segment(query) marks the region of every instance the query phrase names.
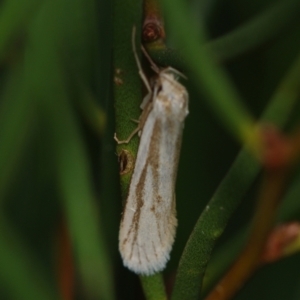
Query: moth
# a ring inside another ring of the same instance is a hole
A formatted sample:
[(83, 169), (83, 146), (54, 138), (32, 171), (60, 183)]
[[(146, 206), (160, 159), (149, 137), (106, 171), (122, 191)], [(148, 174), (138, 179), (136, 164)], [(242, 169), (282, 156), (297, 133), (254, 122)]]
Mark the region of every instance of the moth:
[(117, 143), (128, 143), (132, 136), (139, 131), (140, 141), (134, 169), (121, 221), (119, 235), (119, 249), (125, 266), (137, 274), (146, 275), (151, 275), (164, 269), (168, 260), (174, 242), (177, 224), (175, 196), (175, 185), (184, 124), (185, 119), (188, 114), (188, 94), (186, 88), (178, 82), (178, 76), (183, 74), (170, 67), (160, 69), (151, 59), (144, 48), (141, 48), (150, 62), (153, 69), (157, 74), (150, 84), (143, 72), (135, 48), (134, 38), (135, 34), (133, 30), (133, 49), (140, 75), (149, 92), (141, 104), (142, 113), (139, 119), (139, 124), (126, 141), (120, 141), (115, 137)]

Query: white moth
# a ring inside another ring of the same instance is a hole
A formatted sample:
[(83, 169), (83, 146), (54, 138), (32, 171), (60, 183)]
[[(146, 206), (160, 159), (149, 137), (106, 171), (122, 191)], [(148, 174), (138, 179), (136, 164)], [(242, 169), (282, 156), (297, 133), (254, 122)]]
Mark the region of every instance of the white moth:
[(160, 70), (153, 62), (143, 48), (144, 53), (148, 58), (158, 76), (150, 86), (141, 68), (133, 43), (133, 48), (140, 74), (149, 91), (141, 106), (143, 110), (139, 120), (139, 125), (126, 141), (118, 141), (116, 137), (117, 143), (127, 143), (137, 131), (140, 135), (140, 142), (134, 169), (124, 210), (121, 221), (119, 235), (119, 249), (125, 266), (137, 274), (151, 275), (164, 269), (169, 259), (174, 240), (177, 223), (176, 215), (175, 186), (184, 121), (188, 113), (188, 92), (177, 80), (175, 76), (181, 73), (170, 67)]

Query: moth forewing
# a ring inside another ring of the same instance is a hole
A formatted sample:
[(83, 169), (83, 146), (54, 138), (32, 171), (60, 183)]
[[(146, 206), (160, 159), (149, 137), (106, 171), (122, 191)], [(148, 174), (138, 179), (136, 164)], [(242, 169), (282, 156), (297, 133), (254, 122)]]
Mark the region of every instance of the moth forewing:
[(173, 245), (177, 223), (175, 205), (175, 185), (184, 119), (188, 113), (188, 94), (185, 88), (175, 78), (173, 69), (168, 68), (159, 72), (158, 76), (153, 86), (152, 102), (142, 127), (139, 147), (137, 157), (121, 222), (119, 236), (119, 248), (125, 266), (139, 274), (150, 275), (164, 269), (169, 258), (171, 249)]

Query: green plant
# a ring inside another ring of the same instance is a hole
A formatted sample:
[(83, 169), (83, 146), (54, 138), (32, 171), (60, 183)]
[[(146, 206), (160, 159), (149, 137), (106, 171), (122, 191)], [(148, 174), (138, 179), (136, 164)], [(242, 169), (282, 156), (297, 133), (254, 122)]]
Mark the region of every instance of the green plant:
[[(0, 16), (0, 52), (1, 56), (0, 95), (0, 198), (1, 202), (0, 237), (0, 296), (6, 299), (96, 299), (139, 299), (141, 292), (138, 277), (123, 267), (118, 252), (118, 230), (123, 202), (126, 198), (132, 170), (119, 178), (117, 155), (126, 149), (127, 163), (133, 162), (138, 148), (138, 135), (129, 144), (116, 146), (113, 135), (116, 130), (119, 139), (127, 138), (136, 125), (131, 119), (138, 119), (144, 92), (132, 51), (131, 36), (133, 25), (137, 28), (137, 43), (143, 35), (142, 22), (151, 15), (161, 21), (161, 13), (155, 1), (146, 1), (143, 15), (143, 1), (44, 0), (2, 1)], [(300, 62), (299, 1), (200, 1), (160, 0), (166, 27), (159, 23), (168, 39), (143, 40), (148, 51), (157, 64), (180, 69), (189, 79), (184, 82), (190, 94), (190, 113), (186, 122), (176, 190), (179, 226), (171, 258), (164, 273), (149, 277), (139, 277), (146, 299), (198, 299), (206, 296), (242, 250), (249, 237), (258, 232), (265, 234), (254, 238), (250, 246), (260, 241), (258, 252), (252, 259), (242, 284), (253, 274), (253, 279), (236, 295), (236, 299), (297, 299), (299, 254), (298, 239), (289, 240), (275, 263), (261, 267), (260, 251), (276, 224), (299, 220), (299, 173), (296, 159), (299, 152), (298, 126)], [(260, 205), (266, 199), (270, 200), (270, 208)], [(235, 294), (240, 287), (229, 281)], [(264, 219), (255, 218), (262, 210)]]

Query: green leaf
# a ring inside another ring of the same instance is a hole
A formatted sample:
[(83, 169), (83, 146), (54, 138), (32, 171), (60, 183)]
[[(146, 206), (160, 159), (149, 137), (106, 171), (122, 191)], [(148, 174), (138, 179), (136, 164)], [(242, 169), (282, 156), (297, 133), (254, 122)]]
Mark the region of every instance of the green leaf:
[[(65, 3), (60, 1), (52, 1), (45, 4), (32, 24), (29, 34), (28, 43), (25, 54), (26, 67), (29, 75), (28, 85), (39, 111), (39, 115), (46, 125), (49, 133), (49, 139), (57, 171), (57, 182), (60, 187), (62, 202), (79, 270), (87, 297), (106, 299), (113, 299), (112, 276), (109, 256), (106, 249), (96, 205), (95, 196), (92, 186), (91, 171), (88, 163), (88, 159), (80, 128), (77, 123), (74, 107), (67, 83), (67, 62), (63, 63), (63, 44), (65, 17), (63, 8)], [(72, 15), (72, 6), (68, 12)]]
[(2, 101), (0, 111), (0, 180), (0, 199), (3, 200), (7, 191), (10, 186), (11, 181), (16, 172), (20, 157), (25, 150), (30, 137), (34, 118), (34, 109), (32, 101), (29, 96), (25, 91), (24, 82), (22, 79), (23, 71), (20, 64), (11, 69), (4, 92), (2, 96)]
[[(205, 270), (212, 250), (218, 237), (222, 234), (230, 217), (253, 182), (259, 170), (259, 163), (244, 149), (240, 153), (233, 164), (226, 176), (221, 183), (198, 220), (185, 248), (180, 261), (172, 299), (196, 299), (199, 295)], [(274, 94), (262, 117), (262, 121), (271, 121), (281, 127), (286, 123), (291, 114), (299, 96), (300, 88), (300, 84), (298, 79), (300, 75), (300, 55), (294, 63)]]
[(262, 12), (246, 23), (229, 33), (209, 42), (205, 46), (207, 51), (213, 53), (215, 60), (219, 63), (232, 59), (253, 49), (269, 41), (277, 35), (288, 29), (288, 28), (292, 26), (296, 18), (298, 18), (300, 10), (300, 4), (298, 0), (290, 0), (286, 1), (280, 1), (276, 3), (272, 3), (269, 8)]
[(5, 287), (9, 293), (11, 299), (19, 300), (26, 299), (43, 299), (48, 300), (59, 299), (58, 293), (54, 289), (54, 287), (49, 284), (47, 276), (45, 276), (44, 271), (37, 263), (36, 259), (32, 255), (19, 238), (11, 229), (11, 225), (6, 222), (5, 218), (1, 214), (0, 235), (0, 276), (1, 282), (5, 284)]
[[(253, 18), (229, 32), (221, 36), (206, 42), (202, 47), (205, 48), (206, 52), (212, 53), (214, 59), (216, 63), (220, 64), (233, 59), (241, 55), (246, 54), (250, 51), (268, 42), (272, 39), (286, 31), (292, 26), (299, 14), (300, 8), (300, 4), (298, 0), (291, 0), (287, 1), (282, 1), (273, 4), (264, 11), (254, 16)], [(158, 45), (154, 43), (145, 44), (149, 53), (156, 63), (163, 66), (171, 66), (180, 69), (184, 66), (185, 62), (180, 52), (174, 49), (167, 48), (166, 46)], [(211, 5), (211, 0), (209, 3), (202, 6)], [(200, 6), (205, 2), (201, 2)]]
[(180, 0), (164, 0), (163, 2), (166, 13), (166, 17), (175, 41), (182, 54), (186, 67), (189, 71), (189, 78), (199, 90), (199, 96), (204, 92), (206, 96), (204, 99), (230, 133), (242, 144), (247, 143), (254, 133), (254, 121), (251, 115), (245, 106), (237, 90), (224, 70), (213, 62), (213, 58), (203, 47), (205, 40), (205, 31), (202, 25), (197, 31), (188, 12), (187, 6)]
[(0, 18), (0, 60), (3, 61), (5, 57), (9, 52), (9, 48), (11, 44), (16, 41), (19, 36), (23, 31), (24, 34), (24, 27), (26, 28), (36, 12), (40, 7), (42, 0), (11, 0), (9, 1), (4, 1), (1, 7)]

